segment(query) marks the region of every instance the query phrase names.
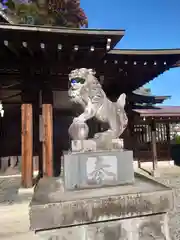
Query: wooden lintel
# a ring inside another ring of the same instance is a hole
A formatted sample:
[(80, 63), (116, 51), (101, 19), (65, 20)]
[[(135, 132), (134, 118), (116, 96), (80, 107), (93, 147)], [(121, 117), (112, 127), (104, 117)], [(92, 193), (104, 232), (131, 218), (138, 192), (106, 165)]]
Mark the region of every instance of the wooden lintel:
[(22, 141), (21, 145), (22, 163), (22, 186), (26, 188), (32, 187), (33, 185), (33, 125), (32, 108), (32, 104), (22, 104), (21, 110), (22, 122), (22, 130), (21, 135)]

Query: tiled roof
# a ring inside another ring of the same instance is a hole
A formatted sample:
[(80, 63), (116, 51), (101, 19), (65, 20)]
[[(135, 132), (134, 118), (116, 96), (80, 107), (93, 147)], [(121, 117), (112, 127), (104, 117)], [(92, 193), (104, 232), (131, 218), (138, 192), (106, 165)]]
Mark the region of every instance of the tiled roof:
[(134, 109), (134, 111), (138, 113), (142, 116), (146, 116), (146, 117), (150, 116), (155, 117), (155, 116), (160, 117), (167, 116), (171, 117), (172, 116), (180, 116), (180, 106), (158, 106), (154, 107), (150, 109)]

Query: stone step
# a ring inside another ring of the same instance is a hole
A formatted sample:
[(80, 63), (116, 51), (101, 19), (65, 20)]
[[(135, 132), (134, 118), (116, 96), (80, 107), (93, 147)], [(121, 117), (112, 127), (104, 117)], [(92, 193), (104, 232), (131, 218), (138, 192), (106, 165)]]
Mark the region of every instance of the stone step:
[(36, 233), (32, 232), (25, 232), (27, 233), (23, 233), (7, 234), (0, 234), (0, 239), (3, 240), (38, 240), (43, 239), (38, 236), (34, 234)]

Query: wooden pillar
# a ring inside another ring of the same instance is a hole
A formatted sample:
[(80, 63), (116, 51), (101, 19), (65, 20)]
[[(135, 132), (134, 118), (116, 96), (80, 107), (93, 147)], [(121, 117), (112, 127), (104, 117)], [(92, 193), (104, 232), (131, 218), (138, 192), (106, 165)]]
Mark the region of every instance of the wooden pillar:
[(40, 171), (39, 172), (39, 177), (42, 177), (43, 172), (42, 167), (42, 147), (41, 147), (39, 134), (40, 130), (40, 119), (39, 121), (40, 115), (40, 108), (39, 95), (39, 91), (36, 92), (36, 97), (34, 98), (33, 111), (33, 150), (34, 156), (38, 156), (38, 159), (35, 160), (37, 161), (36, 164), (38, 164), (33, 167), (37, 167), (33, 169), (36, 170)]
[(24, 103), (21, 107), (21, 117), (22, 122), (21, 124), (22, 128), (21, 137), (22, 141), (21, 146), (21, 152), (22, 158), (21, 162), (22, 166), (22, 187), (28, 188), (33, 186), (33, 123), (32, 108), (32, 104)]
[(166, 131), (167, 137), (168, 151), (168, 157), (170, 161), (171, 159), (171, 146), (170, 133), (170, 128), (169, 123), (166, 123)]
[(153, 166), (153, 170), (156, 170), (157, 168), (157, 162), (158, 164), (157, 158), (157, 154), (156, 139), (156, 124), (154, 120), (153, 119), (151, 126), (151, 130), (152, 146), (152, 150)]
[(21, 76), (23, 80), (21, 87), (22, 87), (22, 96), (21, 117), (21, 130), (22, 128), (21, 135), (21, 153), (22, 175), (22, 187), (28, 188), (33, 186), (34, 182), (33, 175), (33, 155), (34, 151), (33, 136), (33, 132), (34, 114), (34, 107), (37, 103), (39, 95), (39, 88), (37, 82), (31, 74), (29, 70), (29, 65), (26, 69), (26, 66), (23, 66), (23, 69), (21, 69)]
[(138, 162), (138, 166), (140, 165), (139, 160), (137, 157), (137, 148), (138, 146), (137, 141), (134, 130), (135, 123), (135, 119), (134, 112), (133, 113), (131, 105), (130, 103), (126, 111), (127, 112), (128, 120), (128, 125), (123, 135), (124, 137), (124, 147), (129, 150), (132, 150), (133, 152), (133, 156), (135, 159), (136, 161), (136, 158)]
[(53, 176), (53, 94), (51, 90), (46, 86), (43, 90), (42, 93), (42, 107), (43, 131), (43, 141), (42, 145), (43, 163), (43, 175), (46, 176), (50, 177)]

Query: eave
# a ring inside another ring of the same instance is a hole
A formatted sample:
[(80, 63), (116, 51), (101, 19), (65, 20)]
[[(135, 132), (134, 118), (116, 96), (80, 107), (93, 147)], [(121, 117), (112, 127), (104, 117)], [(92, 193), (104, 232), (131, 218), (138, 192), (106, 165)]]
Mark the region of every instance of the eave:
[[(109, 77), (106, 88), (109, 89), (119, 89), (117, 95), (121, 93), (119, 91), (129, 93), (144, 85), (160, 75), (171, 68), (173, 68), (180, 59), (180, 49), (166, 49), (158, 50), (160, 49), (148, 50), (127, 50), (116, 49), (109, 51), (106, 55), (103, 60), (104, 66), (101, 70), (102, 73), (105, 72), (105, 75)], [(114, 79), (111, 75), (112, 71), (113, 72)]]
[[(107, 42), (110, 38), (110, 42), (108, 51), (114, 48), (115, 46), (121, 39), (124, 35), (125, 31), (123, 30), (115, 30), (93, 29), (74, 29), (62, 27), (50, 26), (36, 26), (21, 24), (17, 25), (13, 24), (0, 24), (0, 32), (3, 41), (6, 40), (10, 41), (14, 44), (15, 40), (22, 44), (21, 40), (22, 41), (32, 42), (41, 40), (40, 41), (48, 44), (52, 44), (56, 43), (60, 44), (65, 43), (67, 44), (67, 39), (75, 45), (79, 44), (82, 45), (83, 41), (85, 41), (84, 45), (88, 46), (94, 46), (96, 50), (96, 47), (94, 44), (100, 44), (101, 48), (104, 42), (106, 48)], [(19, 38), (18, 39), (14, 38), (16, 33)], [(53, 42), (49, 41), (53, 40)]]
[(31, 66), (33, 72), (41, 72), (43, 65), (47, 72), (51, 72), (53, 76), (61, 74), (62, 79), (64, 75), (67, 80), (67, 75), (71, 69), (82, 67), (89, 68), (96, 68), (103, 57), (109, 51), (117, 44), (124, 35), (124, 30), (81, 29), (75, 29), (55, 27), (39, 26), (0, 24), (0, 52), (1, 68), (5, 74), (10, 72), (10, 68), (12, 71), (12, 75), (14, 71), (18, 72), (26, 63), (26, 66)]
[[(173, 67), (180, 59), (180, 49), (146, 50), (125, 50), (117, 49), (111, 50), (124, 35), (124, 30), (119, 30), (75, 29), (41, 26), (14, 25), (6, 24), (0, 24), (0, 52), (1, 68), (0, 66), (1, 83), (12, 83), (12, 81), (23, 81), (22, 70), (24, 74), (30, 75), (26, 72), (27, 68), (37, 79), (41, 79), (45, 75), (51, 85), (53, 90), (67, 90), (68, 86), (68, 74), (72, 69), (82, 67), (91, 68), (95, 68), (98, 78), (104, 76), (103, 87), (108, 96), (113, 96), (117, 97), (123, 92), (130, 94), (136, 89), (152, 80), (156, 77)], [(110, 45), (108, 43), (111, 38)]]
[(164, 102), (166, 100), (171, 98), (171, 96), (148, 96), (136, 94), (132, 93), (133, 94), (129, 94), (128, 97), (129, 102), (133, 103), (134, 104), (160, 104)]
[(141, 56), (148, 55), (158, 56), (161, 55), (172, 55), (170, 54), (177, 55), (175, 54), (179, 55), (180, 53), (180, 49), (178, 48), (174, 48), (176, 49), (114, 49), (108, 52), (110, 53), (107, 54), (122, 55), (140, 55), (138, 56), (143, 55)]
[(134, 109), (132, 110), (140, 115), (140, 117), (161, 117), (159, 118), (166, 117), (180, 117), (180, 106), (156, 106), (156, 107), (141, 109)]

